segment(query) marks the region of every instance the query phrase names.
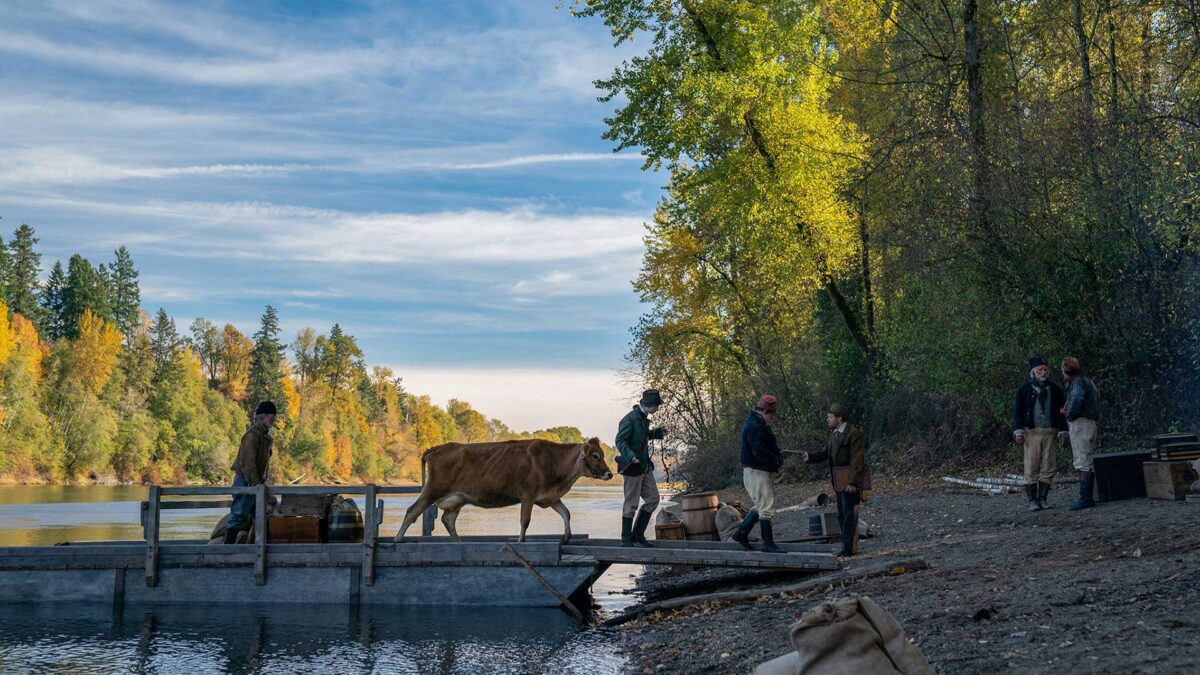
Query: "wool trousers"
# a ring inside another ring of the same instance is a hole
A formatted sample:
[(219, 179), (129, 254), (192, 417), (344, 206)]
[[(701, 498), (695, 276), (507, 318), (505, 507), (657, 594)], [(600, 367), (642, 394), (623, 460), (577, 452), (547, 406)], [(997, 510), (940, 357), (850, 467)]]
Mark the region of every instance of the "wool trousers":
[(774, 476), (771, 472), (745, 467), (743, 471), (744, 484), (748, 494), (753, 503), (753, 509), (758, 512), (760, 520), (771, 520), (775, 511)]
[(841, 491), (836, 493), (839, 522), (841, 533), (843, 552), (852, 553), (857, 553), (857, 528), (860, 499), (857, 493), (852, 494), (848, 492)]
[(1035, 428), (1026, 430), (1024, 442), (1024, 479), (1026, 484), (1030, 484), (1040, 482), (1053, 484), (1057, 463), (1055, 440), (1058, 432), (1052, 428)]
[(1081, 471), (1093, 471), (1093, 465), (1092, 455), (1097, 433), (1097, 422), (1093, 419), (1080, 417), (1068, 422), (1070, 443), (1072, 450), (1074, 468)]
[(623, 517), (634, 517), (639, 507), (639, 500), (641, 504), (641, 509), (652, 514), (659, 504), (660, 497), (653, 471), (647, 471), (639, 476), (624, 476), (624, 498), (622, 510)]

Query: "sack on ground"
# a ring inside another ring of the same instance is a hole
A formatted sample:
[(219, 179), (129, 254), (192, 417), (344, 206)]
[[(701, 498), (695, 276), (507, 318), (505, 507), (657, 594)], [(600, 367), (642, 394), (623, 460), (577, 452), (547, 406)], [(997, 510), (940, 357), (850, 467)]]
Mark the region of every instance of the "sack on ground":
[(658, 510), (655, 521), (655, 525), (672, 525), (682, 523), (682, 507), (680, 503), (672, 501), (661, 501)]
[(715, 517), (716, 525), (719, 535), (721, 541), (725, 541), (730, 540), (732, 536), (738, 529), (744, 518), (737, 508), (729, 504), (721, 503), (718, 507)]
[(791, 639), (797, 651), (759, 665), (754, 671), (755, 675), (854, 675), (862, 673), (899, 673), (905, 675), (932, 675), (933, 671), (917, 647), (909, 643), (904, 630), (892, 616), (866, 595), (819, 604), (808, 610), (791, 626)]

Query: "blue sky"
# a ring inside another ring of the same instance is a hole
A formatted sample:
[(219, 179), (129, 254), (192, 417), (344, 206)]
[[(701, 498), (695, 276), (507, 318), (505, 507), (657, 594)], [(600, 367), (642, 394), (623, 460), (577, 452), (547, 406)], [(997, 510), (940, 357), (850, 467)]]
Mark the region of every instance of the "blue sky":
[(0, 9), (0, 226), (6, 234), (23, 221), (38, 229), (45, 268), (77, 251), (100, 263), (119, 245), (128, 246), (142, 274), (143, 306), (165, 307), (183, 328), (197, 315), (252, 331), (265, 303), (278, 307), (287, 336), (306, 325), (324, 331), (336, 321), (359, 339), (369, 363), (392, 366), (413, 391), (432, 394), (440, 403), (455, 395), (521, 428), (571, 423), (607, 438), (636, 386), (619, 375), (632, 327), (641, 311), (629, 282), (638, 273), (644, 230), (666, 177), (643, 171), (637, 153), (614, 154), (601, 136), (611, 105), (598, 103), (591, 82), (634, 53), (633, 46), (615, 49), (603, 24), (573, 18), (553, 0), (466, 2), (152, 2), (141, 0), (9, 0)]

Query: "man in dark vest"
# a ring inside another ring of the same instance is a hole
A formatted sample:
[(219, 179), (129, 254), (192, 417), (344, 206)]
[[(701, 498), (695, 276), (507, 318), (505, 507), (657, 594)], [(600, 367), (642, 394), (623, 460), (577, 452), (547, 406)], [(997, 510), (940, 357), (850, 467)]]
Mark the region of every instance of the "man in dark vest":
[(773, 538), (773, 528), (772, 521), (775, 510), (774, 478), (783, 465), (783, 454), (772, 429), (778, 406), (778, 400), (770, 394), (763, 394), (753, 408), (743, 426), (740, 459), (743, 469), (744, 485), (754, 506), (731, 538), (750, 551), (749, 535), (755, 523), (759, 522), (764, 552), (781, 552)]
[(851, 556), (857, 552), (857, 531), (859, 504), (862, 500), (861, 490), (867, 489), (868, 471), (865, 460), (866, 445), (864, 436), (858, 428), (848, 422), (848, 410), (840, 404), (835, 403), (827, 410), (826, 419), (830, 434), (825, 450), (819, 453), (802, 452), (802, 457), (807, 463), (828, 462), (836, 498), (842, 542), (841, 556)]
[(1029, 512), (1047, 508), (1047, 500), (1057, 467), (1056, 439), (1059, 443), (1066, 441), (1068, 434), (1067, 423), (1062, 411), (1066, 402), (1064, 391), (1056, 384), (1049, 380), (1050, 368), (1046, 360), (1037, 355), (1030, 359), (1029, 379), (1018, 389), (1014, 404), (1013, 438), (1023, 446), (1024, 462), (1024, 480)]
[(649, 452), (649, 440), (663, 439), (666, 431), (660, 428), (651, 429), (648, 416), (656, 413), (663, 402), (657, 389), (649, 389), (644, 391), (640, 401), (620, 422), (615, 441), (615, 445), (619, 453), (618, 470), (624, 477), (624, 499), (622, 511), (622, 546), (633, 546), (652, 547), (644, 535), (650, 519), (660, 500)]
[[(263, 401), (256, 408), (253, 422), (242, 437), (237, 455), (232, 468), (235, 474), (232, 487), (248, 487), (266, 483), (268, 467), (273, 439), (268, 432), (275, 422), (277, 412), (275, 404), (270, 401)], [(226, 528), (224, 543), (231, 544), (236, 542), (239, 531), (249, 531), (255, 508), (255, 497), (251, 495), (235, 495)]]

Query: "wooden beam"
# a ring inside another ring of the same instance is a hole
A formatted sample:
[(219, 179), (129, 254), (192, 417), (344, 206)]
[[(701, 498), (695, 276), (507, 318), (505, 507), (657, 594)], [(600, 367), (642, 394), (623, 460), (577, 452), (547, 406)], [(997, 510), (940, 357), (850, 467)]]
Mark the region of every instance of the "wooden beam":
[(362, 570), (363, 580), (367, 586), (374, 586), (375, 553), (379, 527), (378, 507), (376, 493), (376, 486), (369, 483), (366, 487), (365, 502), (363, 548), (363, 565)]
[(707, 549), (697, 550), (658, 548), (627, 548), (607, 546), (579, 545), (565, 545), (560, 548), (563, 554), (591, 556), (602, 562), (633, 564), (684, 564), (723, 567), (744, 567), (811, 570), (835, 570), (839, 568), (838, 558), (832, 554), (818, 553), (767, 553), (756, 551), (734, 551)]
[(517, 549), (512, 543), (505, 543), (504, 547), (513, 554), (521, 565), (527, 569), (555, 598), (559, 600), (563, 607), (569, 611), (579, 623), (584, 623), (584, 617), (577, 607), (540, 573), (528, 561)]
[(686, 596), (639, 606), (603, 622), (603, 626), (616, 626), (635, 619), (648, 613), (714, 602), (738, 602), (753, 601), (764, 596), (799, 593), (818, 589), (835, 583), (879, 576), (901, 574), (911, 571), (928, 569), (929, 565), (923, 559), (894, 560), (877, 563), (828, 575), (823, 575), (801, 583), (784, 586)]
[[(701, 541), (697, 540), (652, 540), (653, 548), (658, 549), (687, 550), (712, 550), (746, 552), (756, 552), (761, 544), (752, 544), (756, 548), (752, 551), (748, 551), (738, 543), (734, 542)], [(817, 543), (776, 543), (783, 552), (792, 553), (836, 553), (839, 547), (831, 544)], [(595, 546), (621, 547), (622, 543), (620, 539), (598, 538), (587, 540), (586, 545)], [(579, 537), (572, 536), (572, 544)]]
[(266, 585), (266, 548), (269, 537), (266, 512), (267, 490), (266, 484), (260, 484), (256, 486), (255, 517), (256, 545), (255, 575), (256, 585)]
[(159, 535), (160, 512), (159, 508), (162, 488), (156, 485), (151, 485), (149, 491), (149, 495), (146, 525), (145, 529), (146, 545), (145, 576), (147, 585), (153, 587), (157, 585), (158, 577)]

